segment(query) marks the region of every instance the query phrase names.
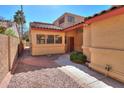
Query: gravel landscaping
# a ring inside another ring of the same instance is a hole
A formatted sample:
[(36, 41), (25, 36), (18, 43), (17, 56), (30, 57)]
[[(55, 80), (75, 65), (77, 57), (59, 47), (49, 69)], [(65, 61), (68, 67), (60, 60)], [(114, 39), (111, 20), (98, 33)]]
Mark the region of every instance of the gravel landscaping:
[(58, 69), (56, 68), (47, 68), (49, 69), (44, 69), (32, 71), (29, 71), (25, 73), (26, 72), (19, 73), (14, 75), (11, 80), (8, 86), (8, 88), (80, 88), (81, 86), (71, 78), (67, 75)]
[(31, 56), (29, 50), (27, 50), (29, 49), (25, 50), (21, 58), (19, 58), (18, 63), (13, 72), (13, 75), (8, 85), (8, 88), (81, 88), (81, 87), (76, 81), (59, 69), (60, 67), (61, 69), (60, 65), (53, 61), (59, 57), (59, 55), (47, 56)]

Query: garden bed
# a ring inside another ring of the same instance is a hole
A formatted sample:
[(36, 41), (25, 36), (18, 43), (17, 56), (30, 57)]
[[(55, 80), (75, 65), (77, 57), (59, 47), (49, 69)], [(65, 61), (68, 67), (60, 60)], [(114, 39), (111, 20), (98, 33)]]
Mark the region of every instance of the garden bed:
[(70, 60), (75, 63), (81, 64), (85, 64), (87, 60), (87, 58), (82, 52), (78, 52), (74, 51), (76, 52), (72, 52), (70, 56)]

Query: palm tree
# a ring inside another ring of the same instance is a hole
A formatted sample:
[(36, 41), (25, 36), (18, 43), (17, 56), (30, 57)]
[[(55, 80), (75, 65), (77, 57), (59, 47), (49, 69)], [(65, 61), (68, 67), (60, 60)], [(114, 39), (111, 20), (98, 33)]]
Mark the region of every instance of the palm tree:
[(14, 22), (15, 22), (18, 24), (19, 34), (21, 40), (23, 36), (23, 26), (25, 22), (26, 24), (24, 13), (21, 5), (21, 10), (19, 10), (15, 13), (14, 18)]

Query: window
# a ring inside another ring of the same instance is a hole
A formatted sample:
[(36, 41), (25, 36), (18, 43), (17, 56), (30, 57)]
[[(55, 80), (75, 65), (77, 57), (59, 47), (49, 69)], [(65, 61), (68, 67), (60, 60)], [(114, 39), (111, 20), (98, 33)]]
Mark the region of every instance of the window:
[(45, 44), (45, 35), (41, 35), (39, 34), (37, 35), (36, 36), (37, 40), (37, 44)]
[(47, 44), (54, 44), (54, 35), (48, 35), (47, 38)]
[(75, 22), (75, 18), (71, 16), (68, 16), (68, 22), (70, 22), (74, 23)]
[(62, 44), (62, 36), (58, 35), (49, 35), (37, 34), (36, 36), (37, 44), (55, 44), (53, 43), (58, 44)]
[(64, 22), (64, 17), (59, 20), (59, 24), (65, 23)]
[(55, 35), (55, 43), (60, 44), (62, 43), (62, 36), (58, 35)]

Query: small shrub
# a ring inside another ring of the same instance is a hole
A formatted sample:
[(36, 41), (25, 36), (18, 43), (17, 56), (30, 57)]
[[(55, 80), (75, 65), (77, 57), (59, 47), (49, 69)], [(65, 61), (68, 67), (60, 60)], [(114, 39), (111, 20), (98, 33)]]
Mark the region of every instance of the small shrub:
[(84, 64), (86, 61), (87, 57), (81, 52), (72, 52), (70, 56), (70, 60), (73, 62), (81, 64)]
[(7, 28), (0, 26), (0, 34), (2, 34), (10, 36), (17, 37), (16, 33), (15, 32), (11, 27)]
[(10, 28), (6, 29), (6, 31), (4, 33), (5, 35), (16, 36), (14, 31)]
[(3, 33), (6, 35), (17, 37), (16, 36), (15, 30), (14, 32), (12, 28), (7, 28), (5, 32)]
[(0, 33), (3, 34), (4, 34), (4, 33), (6, 30), (6, 28), (1, 26), (0, 27)]

